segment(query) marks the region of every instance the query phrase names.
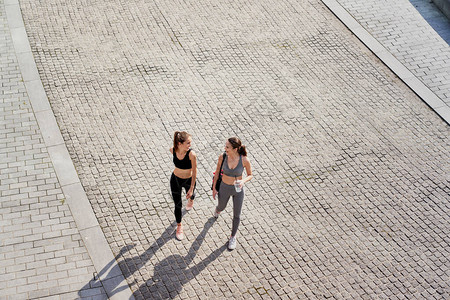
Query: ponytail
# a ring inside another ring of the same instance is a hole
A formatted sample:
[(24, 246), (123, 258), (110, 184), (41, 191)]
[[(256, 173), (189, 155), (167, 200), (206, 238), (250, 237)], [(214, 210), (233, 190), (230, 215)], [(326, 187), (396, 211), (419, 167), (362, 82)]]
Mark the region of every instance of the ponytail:
[(245, 145), (241, 145), (238, 150), (238, 152), (240, 155), (247, 156), (246, 146)]
[(247, 152), (246, 147), (245, 145), (242, 145), (242, 143), (240, 139), (236, 137), (232, 137), (228, 139), (228, 141), (232, 146), (235, 149), (237, 149), (239, 154), (245, 156), (247, 156)]
[(175, 131), (174, 135), (173, 144), (174, 151), (177, 151), (178, 149), (178, 144), (180, 143), (184, 143), (190, 136), (191, 135), (184, 131), (180, 132), (181, 131)]

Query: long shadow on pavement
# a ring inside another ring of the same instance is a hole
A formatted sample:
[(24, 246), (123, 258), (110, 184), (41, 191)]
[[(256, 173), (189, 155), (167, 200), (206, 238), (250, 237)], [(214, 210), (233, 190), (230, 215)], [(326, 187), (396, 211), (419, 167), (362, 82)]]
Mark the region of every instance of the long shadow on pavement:
[(215, 250), (207, 257), (200, 262), (190, 267), (189, 266), (192, 262), (201, 246), (209, 229), (214, 223), (216, 219), (212, 216), (205, 224), (202, 231), (197, 237), (191, 246), (186, 256), (182, 256), (178, 254), (171, 255), (163, 260), (155, 266), (153, 277), (140, 286), (138, 290), (134, 293), (136, 298), (143, 296), (146, 299), (172, 299), (182, 291), (183, 286), (200, 273), (212, 262), (218, 258), (227, 248), (226, 244)]
[[(155, 266), (153, 277), (139, 287), (135, 294), (136, 298), (144, 297), (154, 299), (167, 299), (172, 298), (182, 290), (183, 285), (199, 274), (207, 265), (219, 257), (222, 252), (226, 250), (226, 244), (212, 252), (208, 257), (198, 264), (190, 268), (187, 267), (191, 263), (204, 240), (207, 232), (215, 222), (216, 218), (212, 217), (205, 224), (202, 231), (197, 237), (191, 246), (186, 256), (177, 255), (171, 255), (163, 260)], [(88, 283), (77, 292), (80, 298), (99, 296), (95, 291), (107, 282), (100, 282), (100, 278), (110, 278), (112, 274), (122, 274), (126, 278), (132, 275), (148, 262), (159, 249), (168, 241), (174, 238), (174, 230), (176, 223), (174, 220), (165, 230), (157, 240), (144, 252), (136, 256), (122, 260), (112, 268), (114, 261), (112, 261), (108, 264)], [(107, 286), (109, 297), (120, 292), (128, 287), (125, 282), (120, 282), (110, 279)], [(134, 245), (127, 245), (122, 248), (115, 258), (116, 261), (127, 252), (134, 248)]]
[[(100, 278), (110, 278), (118, 275), (112, 275), (115, 274), (122, 274), (126, 279), (133, 274), (142, 266), (168, 241), (172, 239), (176, 223), (175, 221), (168, 226), (158, 239), (156, 239), (150, 247), (143, 253), (137, 256), (119, 261), (119, 258), (129, 251), (134, 248), (135, 245), (128, 245), (123, 247), (115, 257), (113, 261), (109, 262), (106, 266), (103, 267), (101, 271), (93, 277), (93, 279), (79, 290), (78, 294), (81, 298), (93, 296), (93, 288), (98, 288), (107, 283), (105, 282), (101, 283)], [(128, 287), (125, 282), (120, 283), (110, 279), (108, 283), (109, 296), (116, 294)], [(115, 261), (119, 262), (113, 267)]]

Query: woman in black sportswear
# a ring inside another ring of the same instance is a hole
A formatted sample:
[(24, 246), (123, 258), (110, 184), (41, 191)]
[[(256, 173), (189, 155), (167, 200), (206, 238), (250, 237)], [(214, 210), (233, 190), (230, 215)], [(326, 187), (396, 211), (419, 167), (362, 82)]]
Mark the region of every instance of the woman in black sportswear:
[(196, 154), (190, 148), (192, 140), (191, 135), (184, 131), (181, 132), (177, 131), (174, 134), (173, 145), (170, 149), (170, 151), (173, 155), (173, 161), (175, 165), (175, 168), (171, 176), (170, 183), (171, 191), (175, 206), (175, 210), (174, 211), (177, 224), (176, 237), (180, 240), (184, 238), (183, 227), (181, 223), (182, 217), (182, 197), (181, 199), (182, 188), (185, 188), (187, 201), (186, 210), (192, 209), (194, 202), (197, 171), (197, 167)]

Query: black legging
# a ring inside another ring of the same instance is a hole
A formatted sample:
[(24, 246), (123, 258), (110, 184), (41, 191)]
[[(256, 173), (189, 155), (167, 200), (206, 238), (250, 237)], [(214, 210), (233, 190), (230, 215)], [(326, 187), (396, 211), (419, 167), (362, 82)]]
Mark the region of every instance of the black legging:
[[(174, 212), (176, 219), (176, 223), (181, 223), (182, 217), (182, 200), (181, 198), (182, 188), (185, 188), (186, 193), (190, 188), (191, 186), (191, 177), (186, 179), (180, 178), (175, 175), (172, 173), (170, 181), (170, 185), (173, 199), (174, 201), (175, 207)], [(193, 193), (190, 199), (194, 200), (195, 196), (195, 188), (196, 184), (195, 184)]]

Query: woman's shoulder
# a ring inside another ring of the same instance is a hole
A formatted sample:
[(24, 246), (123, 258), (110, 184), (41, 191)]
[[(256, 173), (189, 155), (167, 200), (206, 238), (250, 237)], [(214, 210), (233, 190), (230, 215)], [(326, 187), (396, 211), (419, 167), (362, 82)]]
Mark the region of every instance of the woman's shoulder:
[(189, 158), (196, 158), (197, 156), (195, 152), (193, 152), (195, 151), (191, 149), (187, 150), (189, 151)]
[(174, 153), (173, 150), (174, 150), (173, 147), (170, 147), (169, 151), (173, 154)]
[(249, 163), (250, 161), (248, 157), (249, 156), (245, 156), (241, 155), (243, 163), (244, 162), (245, 163)]

